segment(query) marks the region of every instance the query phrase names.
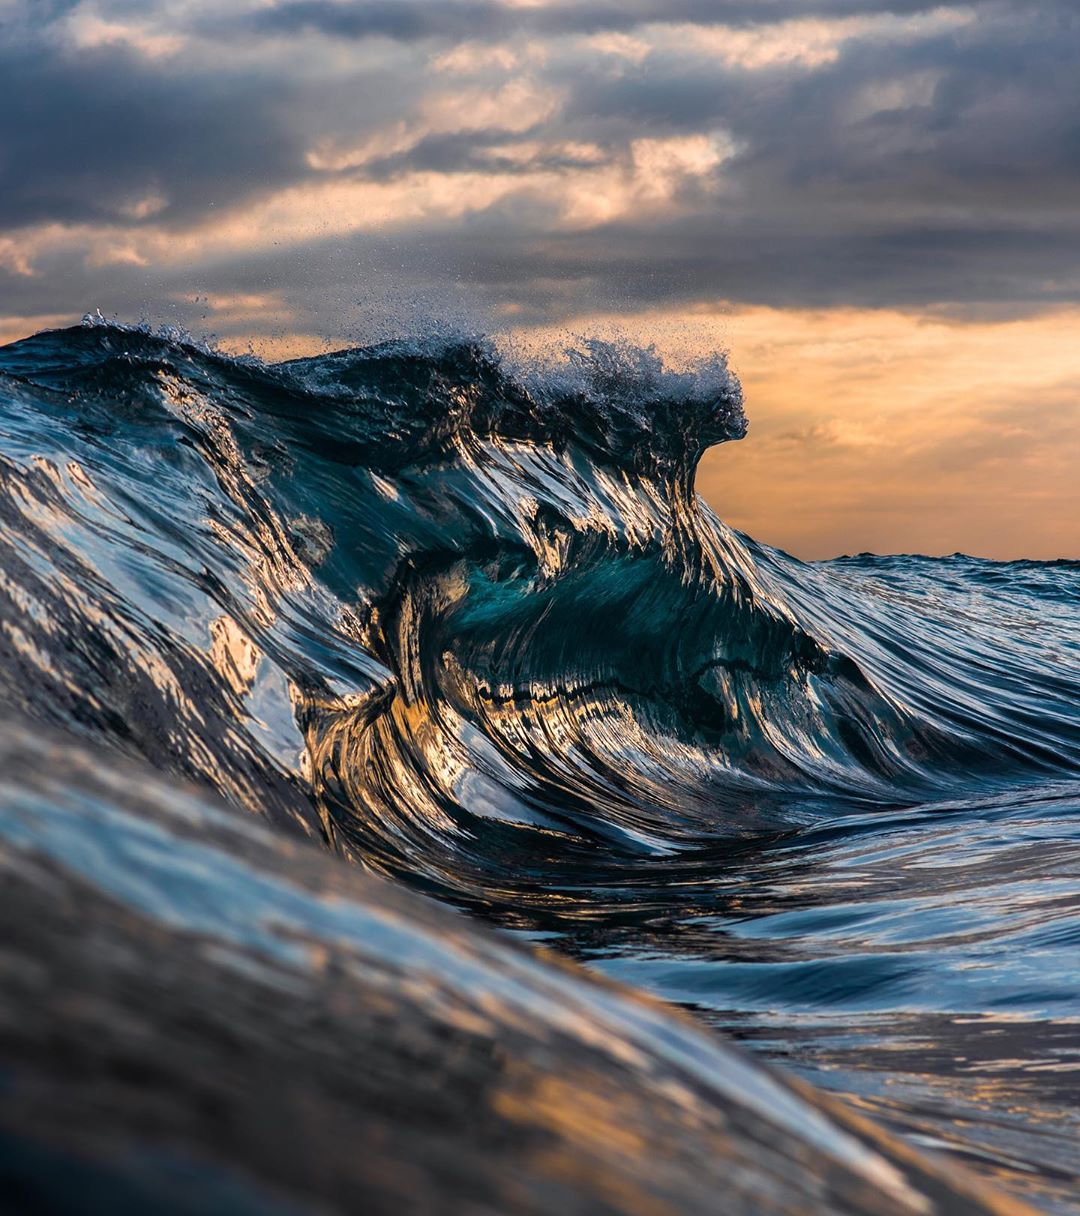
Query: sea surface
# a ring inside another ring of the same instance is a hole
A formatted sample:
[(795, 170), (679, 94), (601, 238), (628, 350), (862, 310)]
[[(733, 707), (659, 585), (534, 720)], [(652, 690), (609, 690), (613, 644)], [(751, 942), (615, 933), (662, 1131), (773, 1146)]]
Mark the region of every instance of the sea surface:
[[(0, 706), (12, 720), (217, 798), (354, 865), (677, 1006), (939, 1159), (961, 1161), (995, 1190), (1052, 1213), (1080, 1213), (1080, 563), (860, 555), (807, 564), (727, 527), (694, 492), (694, 468), (707, 447), (744, 436), (740, 385), (720, 357), (674, 373), (652, 352), (586, 341), (555, 364), (516, 365), (481, 340), (405, 340), (272, 365), (223, 355), (188, 339), (89, 321), (0, 348)], [(0, 837), (27, 833), (108, 888), (107, 866), (72, 845), (74, 830), (0, 816)]]

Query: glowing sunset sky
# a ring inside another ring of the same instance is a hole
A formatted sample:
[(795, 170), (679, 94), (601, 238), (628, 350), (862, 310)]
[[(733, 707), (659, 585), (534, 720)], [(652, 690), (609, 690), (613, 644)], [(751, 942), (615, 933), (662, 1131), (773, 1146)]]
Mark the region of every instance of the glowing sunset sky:
[(806, 557), (865, 549), (1080, 558), (1080, 7), (1072, 0), (985, 0), (929, 6), (910, 0), (157, 0), (0, 0), (0, 340), (71, 322), (92, 307), (120, 319), (175, 323), (272, 357), (382, 336), (426, 316), (533, 334), (613, 329), (673, 351), (728, 349), (745, 386), (751, 437), (707, 456), (699, 485), (728, 522)]

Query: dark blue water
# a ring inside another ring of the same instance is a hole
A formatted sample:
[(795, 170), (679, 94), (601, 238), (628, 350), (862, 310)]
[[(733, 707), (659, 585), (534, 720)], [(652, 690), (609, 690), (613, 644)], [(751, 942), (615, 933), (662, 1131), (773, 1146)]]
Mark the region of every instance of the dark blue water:
[(694, 493), (694, 469), (705, 448), (745, 434), (740, 391), (721, 360), (675, 375), (649, 354), (589, 343), (556, 368), (511, 370), (479, 343), (398, 343), (266, 367), (131, 329), (94, 325), (39, 335), (0, 351), (0, 702), (22, 716), (204, 787), (288, 832), (311, 835), (345, 858), (683, 1006), (872, 1115), (915, 1144), (961, 1158), (999, 1186), (1055, 1212), (1080, 1209), (1080, 564), (867, 556), (808, 565), (729, 529)]

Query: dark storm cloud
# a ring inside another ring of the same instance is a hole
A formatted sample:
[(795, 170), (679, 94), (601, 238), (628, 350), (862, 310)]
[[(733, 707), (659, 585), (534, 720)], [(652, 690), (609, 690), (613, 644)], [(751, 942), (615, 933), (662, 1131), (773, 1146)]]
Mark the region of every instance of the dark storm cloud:
[[(555, 315), (580, 312), (582, 300), (599, 311), (632, 312), (654, 306), (676, 310), (690, 302), (733, 301), (779, 307), (885, 307), (922, 308), (939, 302), (969, 307), (984, 301), (1016, 305), (1070, 303), (1080, 295), (1080, 274), (1062, 275), (1062, 264), (1080, 266), (1080, 222), (1066, 232), (1035, 232), (1003, 227), (968, 232), (961, 226), (855, 233), (839, 230), (808, 236), (766, 219), (755, 226), (700, 217), (649, 231), (653, 251), (645, 257), (642, 229), (627, 224), (610, 226), (603, 231), (542, 237), (524, 241), (509, 223), (472, 228), (439, 245), (442, 264), (481, 293), (490, 305), (512, 303), (519, 317), (538, 323)], [(417, 278), (431, 265), (430, 245), (396, 242), (391, 263)]]
[(40, 45), (27, 52), (9, 45), (0, 50), (0, 152), (5, 180), (0, 195), (0, 225), (7, 227), (43, 221), (75, 222), (108, 219), (120, 222), (140, 197), (156, 191), (167, 197), (170, 217), (178, 218), (233, 201), (258, 185), (295, 178), (302, 165), (303, 137), (282, 119), (289, 105), (288, 87), (198, 73), (175, 74), (110, 45), (71, 56)]
[(707, 26), (757, 24), (804, 18), (835, 18), (887, 13), (900, 15), (926, 11), (926, 0), (617, 0), (516, 8), (482, 0), (446, 0), (441, 4), (422, 0), (379, 0), (355, 3), (331, 0), (286, 0), (282, 3), (244, 15), (236, 24), (259, 32), (288, 33), (315, 31), (334, 38), (383, 37), (407, 41), (436, 38), (447, 39), (493, 40), (528, 31), (543, 36), (628, 31), (647, 23), (684, 22)]
[[(626, 308), (722, 299), (783, 305), (1025, 307), (1080, 297), (1080, 18), (1073, 3), (1002, 1), (937, 6), (830, 0), (620, 2), (512, 9), (478, 0), (346, 4), (293, 0), (225, 17), (207, 4), (111, 3), (28, 6), (0, 35), (0, 268), (6, 312), (45, 314), (71, 307), (70, 293), (87, 291), (125, 308), (208, 289), (224, 294), (285, 285), (302, 326), (365, 274), (432, 290), (464, 280), (480, 298), (538, 320), (585, 307)], [(404, 207), (416, 178), (430, 202), (381, 241), (343, 229), (193, 255), (193, 264), (110, 264), (72, 226), (164, 234), (213, 229), (216, 215), (238, 216), (276, 192), (334, 185), (400, 186)], [(732, 144), (718, 162), (669, 181), (659, 195), (633, 176), (643, 155), (665, 156), (664, 143), (717, 134)], [(627, 198), (604, 222), (569, 223), (561, 210), (580, 175), (607, 170)], [(788, 39), (776, 54), (723, 53), (723, 43), (662, 29), (676, 22), (739, 26), (744, 37)], [(440, 203), (465, 175), (504, 177), (502, 192), (441, 219)], [(433, 59), (463, 45), (507, 46), (507, 62), (482, 58), (458, 72), (433, 70)], [(638, 43), (608, 54), (581, 35), (632, 34)], [(771, 32), (769, 23), (811, 17), (848, 24)], [(498, 90), (528, 85), (540, 100), (514, 108)], [(179, 49), (150, 53), (162, 37), (176, 37)]]

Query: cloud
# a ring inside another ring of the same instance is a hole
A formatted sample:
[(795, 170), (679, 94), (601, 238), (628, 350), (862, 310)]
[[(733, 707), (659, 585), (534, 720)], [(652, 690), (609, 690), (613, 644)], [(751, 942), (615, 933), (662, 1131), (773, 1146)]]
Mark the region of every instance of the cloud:
[(84, 8), (79, 8), (72, 13), (66, 25), (67, 39), (75, 51), (90, 51), (103, 47), (121, 47), (132, 50), (140, 57), (152, 60), (176, 56), (188, 46), (188, 40), (180, 34), (158, 33), (142, 24), (107, 20)]
[(276, 3), (253, 6), (234, 19), (247, 28), (263, 34), (294, 34), (314, 31), (327, 38), (365, 39), (379, 37), (404, 41), (437, 39), (491, 41), (523, 33), (551, 38), (571, 34), (591, 35), (631, 31), (644, 25), (676, 22), (705, 27), (726, 25), (759, 27), (786, 21), (920, 13), (932, 7), (923, 0), (736, 0), (584, 0), (580, 2), (523, 3), (512, 0), (361, 0), (347, 4), (344, 0), (280, 0)]
[(1080, 445), (1080, 351), (1061, 337), (1080, 322), (1080, 309), (1072, 307), (1052, 313), (1005, 321), (934, 319), (889, 311), (734, 309), (721, 316), (701, 315), (698, 326), (721, 325), (740, 356), (737, 363), (752, 410), (751, 438), (708, 454), (698, 481), (728, 522), (809, 558), (858, 551), (968, 552), (1002, 558), (1075, 556), (1080, 550), (1080, 485), (1074, 472)]
[[(0, 279), (16, 307), (34, 315), (86, 307), (70, 293), (92, 289), (96, 302), (122, 311), (199, 292), (224, 297), (259, 287), (295, 297), (297, 329), (325, 330), (362, 275), (401, 292), (468, 293), (480, 311), (541, 321), (586, 301), (592, 309), (697, 308), (719, 299), (793, 308), (849, 306), (1018, 312), (1075, 301), (1080, 284), (1080, 140), (1079, 15), (1065, 0), (983, 0), (935, 5), (887, 0), (584, 0), (580, 3), (511, 3), (507, 0), (261, 0), (222, 7), (207, 0), (45, 0), (12, 6), (0, 40)], [(296, 286), (318, 270), (322, 291)]]

